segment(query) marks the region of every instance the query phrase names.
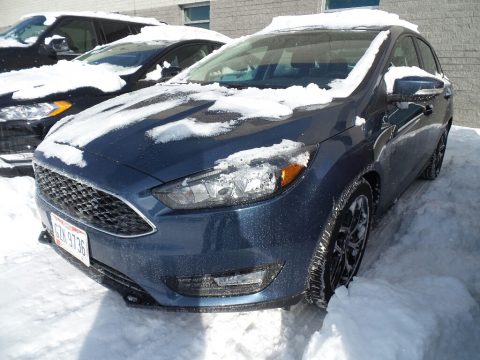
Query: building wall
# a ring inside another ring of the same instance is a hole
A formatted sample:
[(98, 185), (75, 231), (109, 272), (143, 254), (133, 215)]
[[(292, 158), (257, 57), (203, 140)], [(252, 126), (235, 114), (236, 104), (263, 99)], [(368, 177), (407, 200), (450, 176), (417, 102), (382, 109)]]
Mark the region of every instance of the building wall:
[(296, 15), (317, 13), (321, 11), (322, 0), (264, 0), (260, 1), (242, 0), (218, 0), (211, 3), (211, 29), (218, 31), (232, 37), (237, 37), (255, 32), (263, 28), (269, 24), (273, 17), (283, 15)]
[(419, 30), (432, 44), (438, 55), (444, 71), (454, 84), (455, 93), (454, 104), (454, 123), (465, 126), (480, 127), (480, 0), (380, 0), (380, 8), (387, 11), (397, 13), (403, 18), (419, 25)]

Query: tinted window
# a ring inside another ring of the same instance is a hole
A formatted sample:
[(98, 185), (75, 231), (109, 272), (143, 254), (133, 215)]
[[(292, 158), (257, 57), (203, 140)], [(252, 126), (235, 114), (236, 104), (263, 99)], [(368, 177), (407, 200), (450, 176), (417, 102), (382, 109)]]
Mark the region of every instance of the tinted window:
[(131, 33), (128, 23), (117, 22), (111, 21), (102, 21), (103, 29), (107, 44), (109, 43), (130, 35)]
[(378, 32), (372, 31), (306, 31), (295, 33), (258, 35), (218, 53), (207, 62), (191, 70), (189, 81), (204, 83), (217, 82), (228, 85), (267, 87), (287, 87), (295, 85), (305, 86), (313, 82), (323, 88), (328, 88), (332, 81), (346, 78), (366, 51)]
[(414, 45), (412, 37), (404, 37), (397, 43), (393, 53), (392, 61), (391, 62), (393, 66), (407, 66), (411, 67), (414, 66), (419, 67), (419, 63), (416, 51)]
[(379, 0), (327, 0), (326, 4), (326, 8), (329, 9), (350, 8), (357, 7), (374, 6), (378, 6), (379, 4)]
[(118, 73), (125, 74), (131, 73), (137, 70), (160, 52), (163, 47), (163, 43), (126, 43), (107, 46), (98, 50), (91, 51), (77, 58), (77, 60), (96, 65), (103, 64), (111, 65), (110, 69)]
[(72, 52), (77, 53), (81, 53), (85, 52), (94, 48), (97, 44), (96, 38), (93, 26), (90, 20), (84, 19), (73, 19), (62, 21), (59, 26), (56, 27), (52, 34), (53, 35), (58, 35), (66, 38), (68, 44)]
[(166, 56), (163, 60), (168, 62), (172, 66), (180, 67), (184, 69), (192, 65), (210, 53), (210, 47), (205, 44), (197, 44), (195, 45), (191, 45), (183, 46), (179, 48), (174, 50)]
[(424, 42), (418, 39), (417, 43), (419, 47), (419, 49), (423, 62), (423, 69), (428, 72), (432, 74), (434, 74), (439, 73), (435, 60), (434, 56), (430, 47)]

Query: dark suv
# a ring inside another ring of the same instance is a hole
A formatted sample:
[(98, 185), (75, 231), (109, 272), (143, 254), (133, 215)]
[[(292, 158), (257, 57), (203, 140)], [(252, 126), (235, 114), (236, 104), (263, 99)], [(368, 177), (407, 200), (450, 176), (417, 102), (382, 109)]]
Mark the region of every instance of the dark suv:
[(131, 17), (123, 15), (94, 12), (77, 13), (49, 13), (35, 14), (24, 18), (18, 23), (0, 34), (0, 72), (15, 70), (37, 66), (53, 64), (62, 59), (70, 60), (92, 49), (98, 45), (110, 43), (131, 34), (138, 34), (141, 28), (147, 25), (157, 25), (161, 23), (154, 19)]

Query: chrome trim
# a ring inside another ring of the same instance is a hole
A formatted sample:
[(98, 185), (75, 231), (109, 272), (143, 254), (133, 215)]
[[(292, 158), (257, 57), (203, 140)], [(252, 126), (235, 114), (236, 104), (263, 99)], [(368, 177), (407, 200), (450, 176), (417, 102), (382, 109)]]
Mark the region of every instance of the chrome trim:
[(25, 152), (21, 153), (0, 154), (0, 159), (7, 162), (28, 162), (32, 161), (33, 157), (33, 152)]
[(417, 91), (414, 95), (428, 96), (433, 95), (439, 95), (443, 93), (444, 89), (445, 88), (435, 88), (431, 89), (421, 89)]
[[(152, 229), (152, 231), (146, 233), (135, 235), (123, 235), (112, 233), (103, 229), (101, 229), (93, 225), (89, 224), (70, 215), (63, 210), (60, 209), (49, 201), (37, 191), (36, 192), (36, 195), (49, 205), (59, 212), (63, 214), (77, 222), (101, 232), (117, 237), (126, 238), (135, 238), (153, 234), (158, 230), (152, 221), (151, 221), (127, 200), (120, 196), (97, 186), (84, 179), (77, 176), (73, 176), (63, 171), (47, 165), (42, 162), (35, 159), (32, 161), (32, 165), (37, 164), (61, 175), (85, 185), (106, 193), (122, 201), (143, 219)], [(36, 191), (37, 190), (37, 183), (36, 185)]]

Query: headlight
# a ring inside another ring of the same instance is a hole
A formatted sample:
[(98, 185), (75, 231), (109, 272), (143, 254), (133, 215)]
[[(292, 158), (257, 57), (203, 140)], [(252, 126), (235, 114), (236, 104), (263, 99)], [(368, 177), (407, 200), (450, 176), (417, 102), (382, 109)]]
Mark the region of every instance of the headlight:
[(254, 160), (245, 164), (233, 166), (220, 166), (208, 171), (163, 185), (152, 190), (153, 195), (167, 206), (173, 209), (195, 209), (237, 205), (259, 201), (280, 192), (297, 178), (300, 173), (306, 168), (311, 151), (303, 148), (300, 152), (296, 150), (296, 154), (287, 157), (283, 156), (270, 159)]
[(23, 105), (19, 105), (2, 108), (0, 110), (0, 119), (5, 120), (36, 120), (57, 115), (65, 111), (71, 107), (71, 103), (64, 101), (54, 101), (56, 102), (46, 103), (48, 102), (40, 103)]

